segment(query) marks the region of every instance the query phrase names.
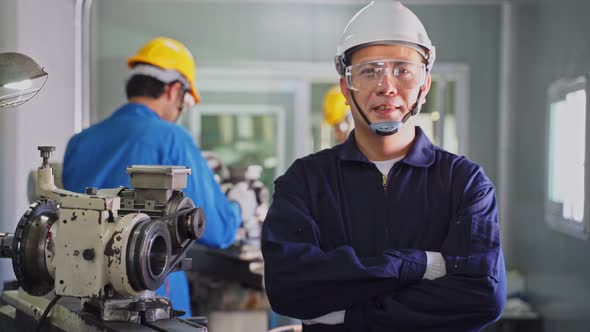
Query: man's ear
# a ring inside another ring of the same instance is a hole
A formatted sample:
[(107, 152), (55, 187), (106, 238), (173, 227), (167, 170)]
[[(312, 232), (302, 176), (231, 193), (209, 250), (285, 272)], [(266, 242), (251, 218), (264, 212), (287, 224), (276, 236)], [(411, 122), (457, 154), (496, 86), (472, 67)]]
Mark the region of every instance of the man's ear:
[(350, 104), (350, 92), (347, 87), (345, 78), (342, 76), (341, 75), (339, 83), (341, 92), (343, 94), (347, 101), (347, 104), (351, 105)]
[(166, 85), (166, 89), (165, 91), (167, 98), (174, 99), (178, 99), (178, 95), (180, 95), (183, 88), (182, 83), (176, 81)]
[(170, 84), (166, 84), (164, 88), (164, 94), (166, 98), (166, 99), (170, 100), (173, 96), (172, 97), (173, 91), (173, 87), (174, 83), (168, 83)]
[(423, 90), (421, 99), (420, 104), (424, 104), (426, 101), (426, 97), (428, 94), (431, 87), (432, 81), (431, 74), (429, 73), (428, 72), (425, 83), (421, 88)]

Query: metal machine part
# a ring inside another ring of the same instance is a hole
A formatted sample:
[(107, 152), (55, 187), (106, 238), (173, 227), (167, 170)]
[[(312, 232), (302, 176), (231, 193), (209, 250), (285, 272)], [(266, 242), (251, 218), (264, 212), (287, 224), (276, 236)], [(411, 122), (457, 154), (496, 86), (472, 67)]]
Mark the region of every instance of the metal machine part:
[[(263, 168), (259, 165), (232, 165), (226, 166), (214, 152), (208, 151), (203, 151), (203, 156), (207, 161), (210, 168), (214, 173), (221, 186), (223, 192), (228, 196), (232, 196), (231, 190), (244, 184), (247, 190), (253, 192), (256, 199), (255, 205), (255, 211), (252, 217), (242, 221), (242, 223), (236, 235), (236, 240), (230, 250), (240, 252), (239, 256), (249, 260), (252, 259), (262, 259), (260, 248), (260, 240), (262, 225), (268, 211), (270, 204), (270, 191), (261, 180)], [(234, 199), (239, 203), (240, 199)]]
[(230, 171), (216, 154), (210, 151), (202, 151), (202, 155), (206, 160), (209, 168), (213, 171), (216, 180), (220, 185), (229, 181), (230, 175)]
[(159, 220), (153, 221), (146, 219), (135, 226), (130, 236), (129, 244), (127, 248), (127, 267), (128, 279), (133, 289), (138, 291), (144, 289), (155, 290), (164, 282), (171, 253), (171, 244), (170, 235), (164, 222)]
[(122, 199), (122, 206), (119, 213), (128, 213), (140, 211), (154, 218), (158, 218), (165, 221), (169, 231), (173, 254), (180, 252), (185, 242), (190, 239), (199, 239), (204, 233), (206, 221), (204, 212), (200, 208), (196, 208), (192, 200), (184, 195), (180, 189), (186, 187), (186, 177), (191, 171), (185, 167), (173, 166), (131, 166), (127, 170), (131, 177), (131, 184), (135, 190), (124, 189), (119, 195)]
[(258, 254), (260, 247), (260, 240), (262, 224), (266, 216), (270, 203), (270, 194), (268, 189), (260, 179), (262, 171), (262, 167), (258, 165), (251, 165), (247, 166), (235, 166), (229, 167), (231, 177), (230, 177), (232, 185), (240, 183), (246, 183), (249, 189), (254, 192), (257, 204), (256, 211), (253, 217), (248, 220), (244, 220), (236, 237), (237, 245), (241, 246), (243, 254), (252, 257)]
[[(53, 223), (58, 219), (59, 213), (59, 207), (53, 200), (41, 200), (32, 204), (19, 221), (16, 230), (12, 239), (9, 253), (13, 253), (12, 258), (12, 262), (15, 275), (22, 288), (31, 295), (40, 296), (47, 294), (52, 290), (54, 281), (47, 268), (45, 257), (45, 243), (50, 235), (49, 230)], [(3, 244), (10, 237), (10, 233), (2, 239)]]
[[(51, 320), (43, 327), (42, 331), (55, 331), (114, 332), (132, 331), (141, 332), (169, 331), (182, 332), (207, 332), (205, 325), (208, 321), (203, 318), (180, 319), (176, 318), (149, 320), (150, 310), (142, 311), (129, 311), (130, 304), (120, 301), (113, 300), (104, 311), (106, 319), (102, 319), (99, 313), (79, 299), (71, 297), (64, 297), (53, 308), (51, 314)], [(2, 294), (2, 302), (7, 305), (0, 306), (0, 331), (10, 332), (33, 331), (38, 324), (38, 320), (49, 301), (46, 297), (34, 297), (20, 290), (5, 290)], [(138, 313), (146, 313), (142, 316), (149, 318), (138, 324), (132, 320), (125, 320), (119, 315), (134, 315), (139, 318)], [(146, 307), (153, 305), (148, 300)], [(143, 305), (135, 303), (136, 308)], [(157, 316), (157, 312), (152, 312)]]
[(183, 313), (174, 311), (169, 300), (155, 296), (154, 290), (160, 286), (171, 271), (191, 268), (191, 259), (185, 257), (193, 242), (204, 234), (205, 220), (204, 212), (182, 193), (191, 170), (180, 166), (132, 166), (127, 169), (134, 189), (121, 188), (107, 189), (87, 188), (85, 195), (56, 188), (49, 160), (53, 147), (39, 147), (44, 162), (38, 170), (37, 196), (42, 198), (33, 203), (20, 220), (14, 233), (0, 233), (0, 257), (12, 258), (14, 272), (21, 287), (30, 295), (43, 296), (54, 290), (56, 295), (82, 298), (82, 310), (91, 314), (100, 321), (123, 321), (143, 324), (147, 322), (170, 319)]
[[(205, 220), (205, 215), (202, 209), (194, 209), (194, 204), (192, 200), (182, 195), (181, 192), (177, 192), (178, 194), (174, 196), (167, 202), (164, 214), (171, 218), (175, 218), (174, 222), (168, 222), (172, 242), (177, 248), (186, 240), (194, 237), (199, 238), (204, 234)], [(184, 215), (182, 211), (195, 210), (191, 215)]]
[(172, 317), (171, 312), (171, 304), (169, 300), (161, 297), (138, 299), (112, 299), (105, 301), (101, 301), (91, 298), (82, 300), (82, 307), (83, 311), (93, 313), (100, 321), (123, 321), (136, 323), (147, 322), (151, 322)]
[[(231, 166), (221, 166), (220, 169), (227, 169), (229, 174), (221, 184), (221, 186), (227, 196), (232, 198), (241, 204), (240, 198), (233, 195), (232, 190), (240, 186), (244, 186), (248, 191), (253, 192), (255, 199), (254, 206), (255, 204), (253, 216), (243, 220), (236, 236), (236, 241), (234, 245), (251, 252), (250, 248), (254, 247), (254, 250), (258, 250), (262, 224), (266, 216), (270, 203), (270, 193), (268, 189), (260, 179), (262, 174), (262, 167), (258, 165), (251, 165), (243, 166), (233, 165)], [(209, 155), (211, 159), (211, 153)]]

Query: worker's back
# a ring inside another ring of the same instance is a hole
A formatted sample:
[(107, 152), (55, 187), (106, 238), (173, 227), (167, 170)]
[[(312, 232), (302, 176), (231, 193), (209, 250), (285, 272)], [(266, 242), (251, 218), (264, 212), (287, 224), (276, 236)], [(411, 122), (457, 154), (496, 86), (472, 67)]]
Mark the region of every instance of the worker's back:
[(175, 156), (173, 145), (176, 140), (182, 140), (189, 136), (182, 128), (174, 124), (161, 120), (157, 114), (140, 104), (127, 104), (115, 112), (112, 116), (74, 136), (70, 141), (64, 158), (63, 181), (65, 189), (82, 193), (86, 187), (111, 188), (121, 186), (129, 186), (129, 177), (126, 171), (127, 167), (133, 165), (167, 165), (174, 164)]

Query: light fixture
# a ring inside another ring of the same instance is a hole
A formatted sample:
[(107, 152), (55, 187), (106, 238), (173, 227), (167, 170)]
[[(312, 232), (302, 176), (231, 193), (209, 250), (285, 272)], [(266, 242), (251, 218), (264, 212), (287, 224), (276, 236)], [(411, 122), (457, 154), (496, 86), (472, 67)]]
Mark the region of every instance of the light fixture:
[(44, 85), (48, 75), (41, 66), (28, 56), (20, 53), (12, 52), (0, 53), (0, 107), (11, 107), (20, 105), (34, 97), (37, 93)]

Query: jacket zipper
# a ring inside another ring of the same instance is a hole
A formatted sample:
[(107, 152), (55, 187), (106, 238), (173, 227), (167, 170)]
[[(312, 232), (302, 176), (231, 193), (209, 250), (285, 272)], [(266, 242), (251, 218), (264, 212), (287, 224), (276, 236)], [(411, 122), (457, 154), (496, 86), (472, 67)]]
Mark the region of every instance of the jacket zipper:
[[(383, 249), (385, 250), (385, 247), (386, 249), (389, 238), (389, 228), (387, 222), (389, 218), (389, 214), (387, 211), (387, 204), (385, 205), (386, 209), (386, 215), (385, 222), (386, 220), (385, 229), (385, 245)], [(384, 174), (382, 176), (382, 184), (386, 201), (387, 201), (387, 185), (388, 175)]]

